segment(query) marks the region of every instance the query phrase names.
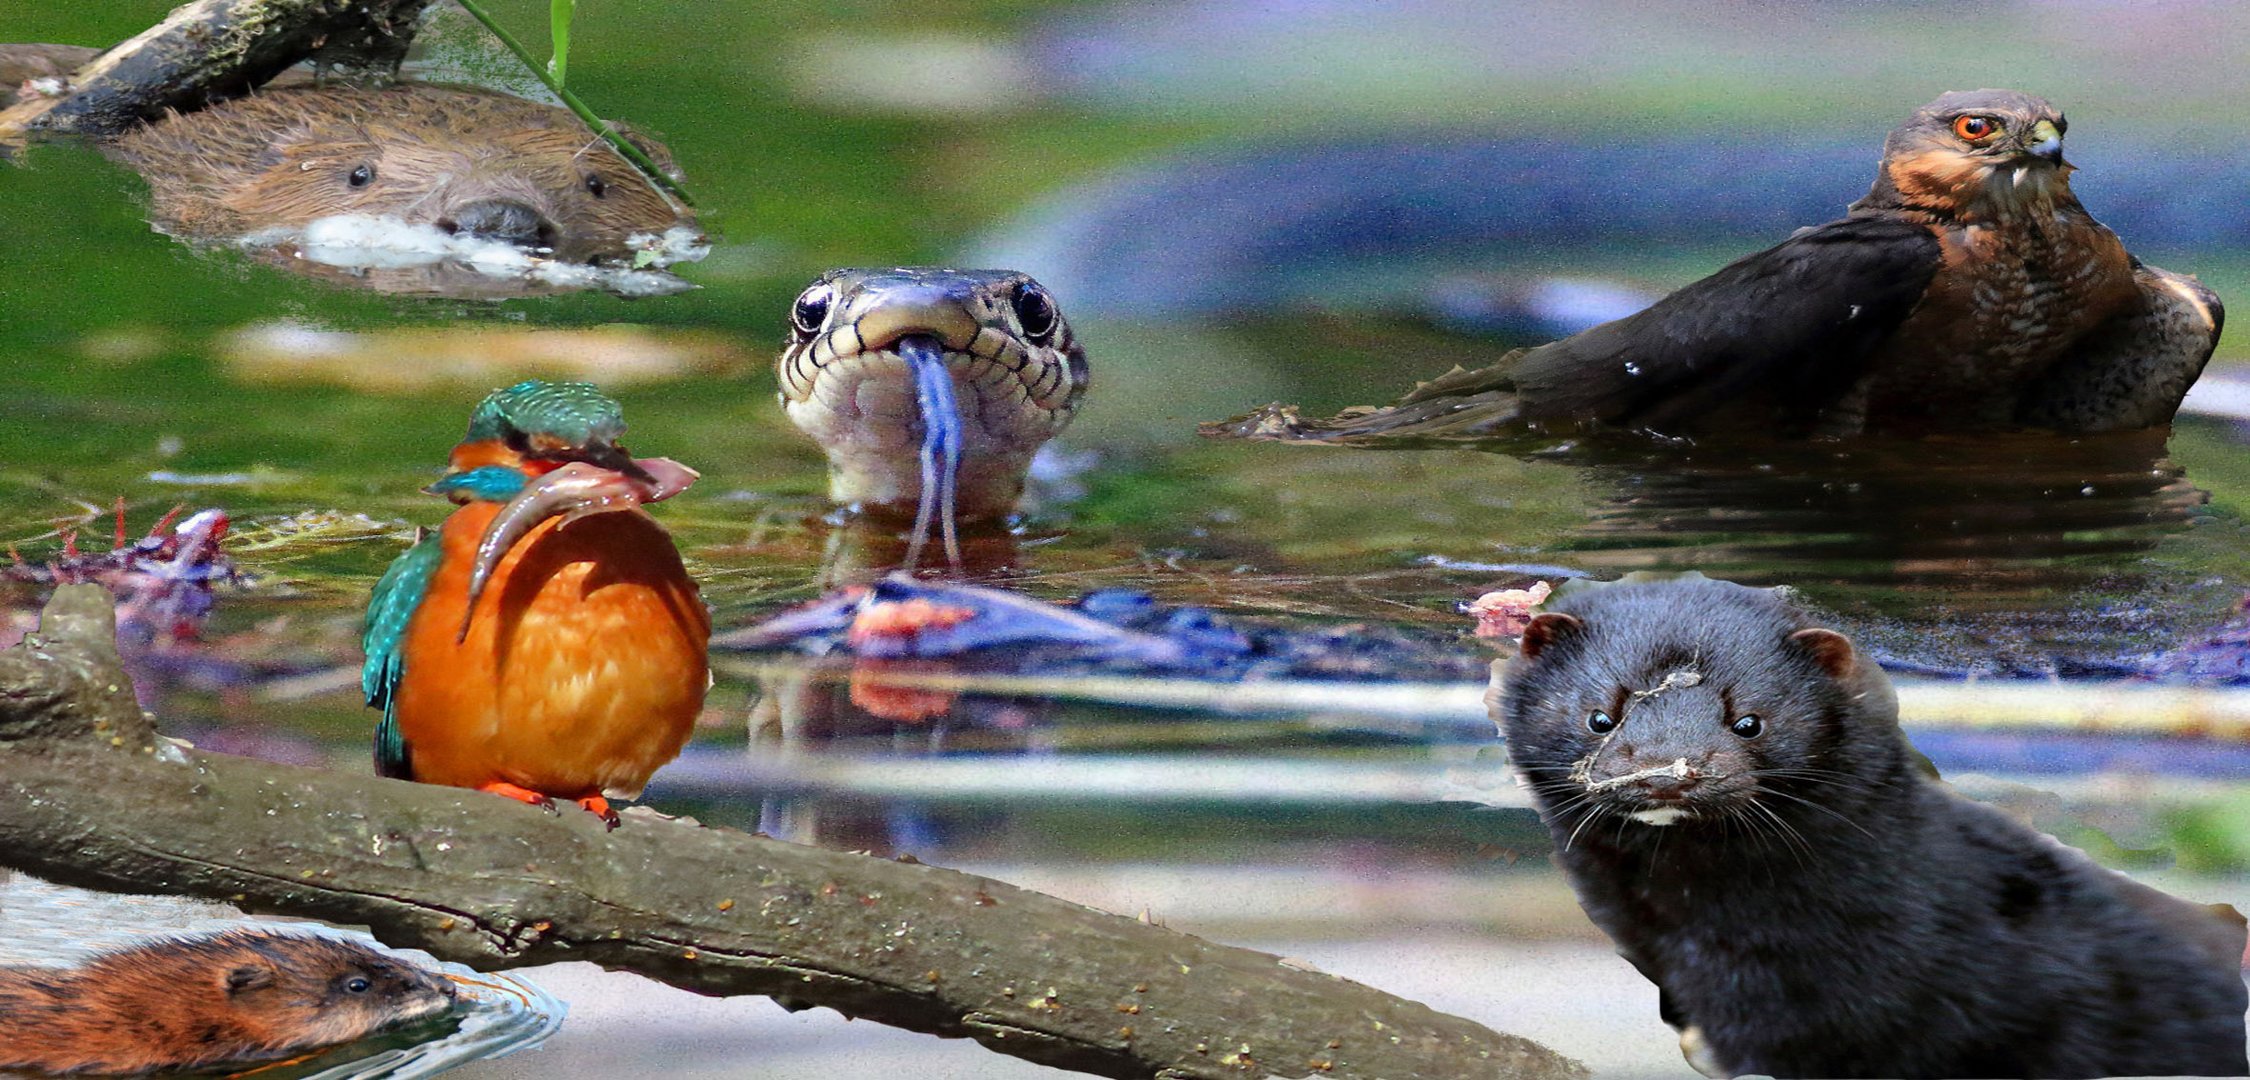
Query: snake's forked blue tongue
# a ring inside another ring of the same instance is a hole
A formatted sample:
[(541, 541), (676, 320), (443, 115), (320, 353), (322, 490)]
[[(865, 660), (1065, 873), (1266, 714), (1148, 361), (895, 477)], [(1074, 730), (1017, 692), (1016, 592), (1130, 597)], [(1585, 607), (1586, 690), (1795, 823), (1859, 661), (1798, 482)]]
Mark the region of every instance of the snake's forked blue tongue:
[(921, 484), (916, 516), (904, 562), (906, 569), (914, 568), (931, 531), (933, 519), (939, 524), (948, 561), (956, 567), (962, 563), (955, 520), (957, 480), (961, 455), (962, 421), (955, 398), (955, 386), (942, 344), (934, 336), (910, 335), (898, 340), (895, 349), (906, 363), (914, 383), (923, 432), (919, 452)]

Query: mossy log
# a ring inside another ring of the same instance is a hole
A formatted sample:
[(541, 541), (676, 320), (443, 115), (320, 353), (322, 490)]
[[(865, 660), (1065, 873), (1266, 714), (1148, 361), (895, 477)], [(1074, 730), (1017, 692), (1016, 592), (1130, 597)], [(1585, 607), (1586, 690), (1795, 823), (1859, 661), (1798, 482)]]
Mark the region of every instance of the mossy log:
[(117, 661), (110, 598), (98, 585), (59, 587), (35, 635), (0, 656), (0, 865), (89, 889), (223, 899), (247, 910), (367, 925), (385, 942), (488, 970), (581, 959), (710, 995), (767, 994), (907, 1029), (975, 1040), (1000, 1053), (1108, 1077), (1349, 1077), (1434, 1080), (1583, 1078), (1585, 1068), (1536, 1044), (1346, 980), (984, 878), (916, 863), (811, 848), (637, 811), (613, 834), (587, 813), (555, 814), (479, 793), (200, 752), (159, 736)]
[(195, 0), (172, 11), (161, 23), (103, 52), (71, 74), (66, 92), (52, 96), (28, 96), (0, 114), (0, 144), (14, 144), (34, 135), (74, 135), (99, 139), (116, 136), (142, 120), (158, 118), (168, 110), (189, 111), (245, 93), (306, 58), (332, 64), (393, 70), (405, 54), (417, 19), (429, 0)]

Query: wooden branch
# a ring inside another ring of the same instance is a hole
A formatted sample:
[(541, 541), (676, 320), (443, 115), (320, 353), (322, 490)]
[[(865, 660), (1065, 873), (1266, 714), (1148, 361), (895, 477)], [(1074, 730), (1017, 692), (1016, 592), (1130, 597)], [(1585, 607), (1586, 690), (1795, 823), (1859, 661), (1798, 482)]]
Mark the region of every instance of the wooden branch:
[(416, 19), (429, 0), (195, 0), (175, 10), (158, 25), (106, 51), (72, 75), (69, 92), (58, 97), (29, 97), (0, 113), (0, 144), (21, 143), (27, 136), (65, 134), (108, 139), (169, 110), (190, 111), (246, 92), (307, 58), (394, 69), (411, 39)]
[(0, 656), (0, 864), (84, 888), (218, 898), (250, 910), (369, 925), (381, 940), (487, 970), (581, 959), (710, 995), (767, 994), (938, 1036), (969, 1037), (998, 1052), (1102, 1076), (1156, 1078), (1314, 1077), (1579, 1080), (1585, 1068), (1535, 1044), (1347, 981), (969, 874), (789, 844), (636, 811), (612, 834), (586, 813), (553, 814), (479, 793), (202, 753), (158, 737), (117, 663), (109, 595), (97, 586), (60, 587), (33, 638)]

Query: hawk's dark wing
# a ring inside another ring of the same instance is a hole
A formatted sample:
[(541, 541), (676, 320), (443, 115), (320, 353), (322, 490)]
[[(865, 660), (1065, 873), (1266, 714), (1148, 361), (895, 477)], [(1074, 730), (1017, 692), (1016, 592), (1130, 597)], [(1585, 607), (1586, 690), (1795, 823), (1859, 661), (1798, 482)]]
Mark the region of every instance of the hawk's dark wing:
[(1526, 421), (1598, 421), (1621, 427), (1693, 431), (1703, 415), (1742, 415), (1741, 405), (1769, 406), (1777, 417), (1808, 421), (1857, 382), (1868, 355), (1896, 329), (1919, 300), (1942, 262), (1942, 246), (1928, 227), (1887, 218), (1856, 216), (1806, 230), (1771, 249), (1746, 257), (1666, 297), (1646, 310), (1523, 354), (1507, 371)]
[(1328, 420), (1306, 420), (1282, 405), (1204, 429), (1211, 435), (1355, 442), (1393, 436), (1413, 438), (1491, 437), (1528, 422), (1554, 424), (1597, 422), (1608, 426), (1682, 433), (1710, 430), (1714, 421), (1749, 420), (1786, 428), (1807, 429), (1858, 380), (1868, 356), (1900, 325), (1924, 293), (1943, 258), (1941, 243), (1926, 226), (1873, 215), (1851, 217), (1808, 229), (1763, 252), (1748, 256), (1664, 298), (1644, 311), (1544, 346), (1513, 354), (1487, 369), (1449, 373), (1417, 387), (1389, 408), (1352, 410)]

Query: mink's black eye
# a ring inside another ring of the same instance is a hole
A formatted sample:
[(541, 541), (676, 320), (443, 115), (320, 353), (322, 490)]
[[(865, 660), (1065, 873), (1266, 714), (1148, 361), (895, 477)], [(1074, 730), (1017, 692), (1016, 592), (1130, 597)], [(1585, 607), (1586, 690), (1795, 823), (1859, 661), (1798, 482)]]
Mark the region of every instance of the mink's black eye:
[(370, 980), (363, 976), (355, 976), (347, 981), (344, 985), (345, 991), (356, 994), (367, 993), (373, 986)]
[(801, 294), (796, 300), (792, 309), (792, 318), (796, 331), (803, 337), (808, 337), (819, 332), (828, 315), (831, 303), (831, 288), (825, 284), (816, 284)]
[(584, 178), (584, 184), (587, 191), (594, 197), (598, 199), (605, 197), (608, 186), (600, 176), (589, 172)]
[(349, 186), (353, 188), (364, 188), (374, 180), (376, 173), (374, 166), (368, 163), (362, 163), (352, 170), (347, 179)]
[(1057, 328), (1058, 316), (1052, 299), (1043, 287), (1031, 282), (1024, 282), (1018, 286), (1012, 299), (1012, 305), (1027, 338), (1033, 345), (1045, 345), (1051, 341)]
[(1617, 726), (1616, 720), (1604, 711), (1597, 710), (1590, 713), (1585, 721), (1589, 730), (1597, 734), (1606, 734)]
[(1753, 739), (1762, 733), (1763, 727), (1761, 719), (1757, 715), (1746, 714), (1735, 719), (1730, 726), (1730, 730), (1739, 737), (1746, 739)]

